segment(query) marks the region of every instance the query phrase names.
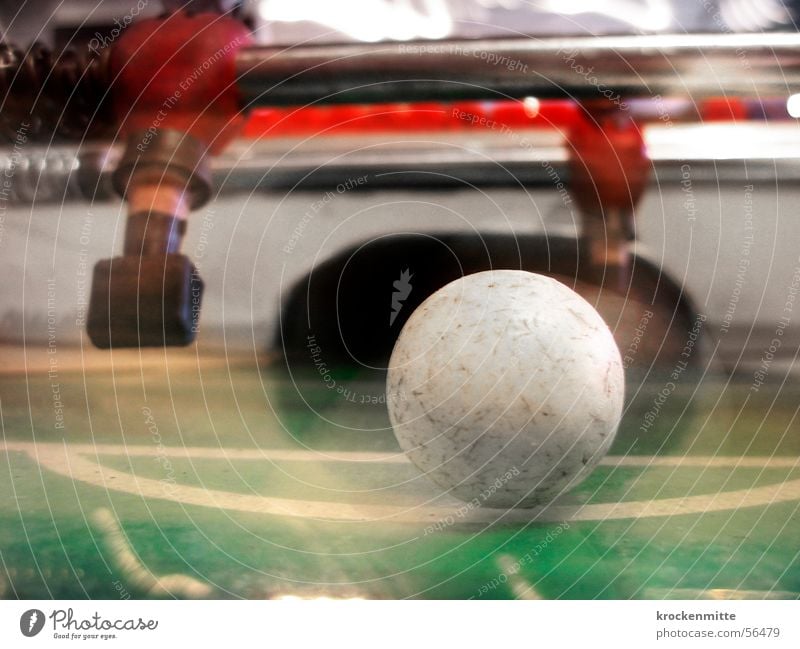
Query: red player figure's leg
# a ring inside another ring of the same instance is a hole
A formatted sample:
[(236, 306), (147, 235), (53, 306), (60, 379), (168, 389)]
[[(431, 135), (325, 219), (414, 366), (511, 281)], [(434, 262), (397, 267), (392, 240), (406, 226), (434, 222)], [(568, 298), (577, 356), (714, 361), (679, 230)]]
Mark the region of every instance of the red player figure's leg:
[(193, 341), (197, 330), (203, 284), (191, 260), (179, 252), (189, 212), (210, 200), (211, 188), (207, 157), (222, 150), (242, 126), (234, 60), (237, 51), (251, 40), (244, 24), (225, 16), (212, 13), (189, 14), (179, 11), (158, 19), (143, 20), (127, 29), (114, 46), (108, 63), (113, 81), (113, 110), (126, 148), (113, 178), (116, 189), (128, 201), (128, 219), (123, 257), (99, 262), (95, 269), (88, 330), (92, 341), (99, 347), (185, 345)]
[(582, 239), (586, 249), (588, 265), (581, 274), (584, 279), (616, 291), (626, 292), (630, 281), (631, 263), (629, 245), (634, 236), (634, 211), (643, 193), (650, 171), (650, 165), (640, 128), (630, 115), (614, 104), (588, 104), (584, 105), (583, 118), (576, 122), (569, 135), (568, 147), (571, 177), (571, 189), (582, 215)]

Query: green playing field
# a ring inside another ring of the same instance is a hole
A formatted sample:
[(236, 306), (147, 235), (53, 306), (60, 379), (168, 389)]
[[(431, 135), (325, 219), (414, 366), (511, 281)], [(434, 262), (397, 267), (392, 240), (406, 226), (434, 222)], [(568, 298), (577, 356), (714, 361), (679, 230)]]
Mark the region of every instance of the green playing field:
[(585, 483), (546, 510), (497, 510), (461, 503), (434, 486), (400, 454), (390, 429), (380, 381), (342, 372), (326, 383), (312, 372), (287, 374), (279, 364), (158, 352), (114, 356), (114, 362), (6, 370), (0, 378), (0, 559), (0, 595), (7, 598), (221, 597), (226, 598), (328, 597), (337, 598), (797, 598), (800, 593), (800, 438), (798, 420), (800, 390), (795, 382), (760, 386), (711, 373), (665, 391), (665, 379), (652, 376), (636, 396), (610, 453)]

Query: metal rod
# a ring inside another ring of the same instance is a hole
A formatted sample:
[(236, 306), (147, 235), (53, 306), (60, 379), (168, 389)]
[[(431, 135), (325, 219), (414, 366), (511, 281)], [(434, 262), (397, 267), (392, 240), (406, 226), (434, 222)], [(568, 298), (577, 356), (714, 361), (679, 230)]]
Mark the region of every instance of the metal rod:
[[(329, 188), (363, 174), (370, 174), (369, 188), (467, 183), (519, 187), (519, 183), (553, 189), (559, 181), (568, 182), (567, 150), (559, 133), (540, 130), (523, 131), (527, 145), (497, 132), (410, 133), (328, 138), (290, 138), (235, 141), (225, 152), (211, 160), (213, 191), (226, 195), (255, 189), (299, 189)], [(659, 184), (679, 184), (689, 174), (694, 185), (766, 183), (774, 188), (776, 182), (796, 185), (800, 179), (800, 132), (793, 123), (752, 125), (726, 124), (703, 126), (677, 124), (671, 128), (653, 127), (646, 132), (647, 147)], [(94, 201), (118, 200), (111, 182), (112, 172), (117, 168), (122, 151), (120, 147), (108, 148), (107, 142), (81, 145), (28, 145), (20, 156), (0, 155), (0, 177), (9, 180), (8, 205), (58, 203), (83, 197)], [(462, 146), (465, 137), (469, 137), (469, 146)]]
[(244, 105), (303, 105), (315, 103), (362, 103), (536, 96), (541, 97), (573, 97), (583, 99), (663, 95), (698, 96), (742, 95), (755, 96), (783, 96), (800, 90), (800, 33), (775, 33), (771, 34), (734, 34), (492, 39), (308, 46), (282, 48), (254, 47), (243, 49), (237, 56), (237, 78)]

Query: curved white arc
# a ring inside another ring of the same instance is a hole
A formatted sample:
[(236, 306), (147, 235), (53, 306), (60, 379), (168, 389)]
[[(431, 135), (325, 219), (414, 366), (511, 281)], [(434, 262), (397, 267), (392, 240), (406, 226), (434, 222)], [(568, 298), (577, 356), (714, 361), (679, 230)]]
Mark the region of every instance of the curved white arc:
[[(466, 505), (450, 499), (446, 506), (428, 507), (406, 507), (394, 505), (376, 505), (304, 500), (236, 493), (170, 483), (166, 481), (142, 477), (105, 467), (85, 457), (86, 452), (103, 452), (120, 455), (136, 455), (132, 451), (143, 447), (79, 445), (72, 446), (53, 443), (4, 442), (0, 449), (24, 452), (41, 465), (59, 475), (108, 490), (186, 504), (250, 513), (302, 518), (333, 522), (388, 522), (428, 524), (437, 522), (470, 523), (582, 521), (657, 517), (705, 513), (788, 502), (800, 499), (800, 479), (735, 491), (656, 500), (590, 504), (581, 506), (554, 506), (544, 509), (510, 509), (474, 508), (464, 513)], [(659, 465), (658, 458), (640, 456), (641, 463), (636, 466)], [(216, 449), (218, 458), (231, 457), (230, 451)], [(758, 466), (771, 465), (771, 458), (761, 458)], [(676, 457), (671, 465), (677, 465), (690, 458)], [(797, 466), (797, 459), (792, 457), (790, 466)], [(259, 450), (254, 457), (265, 458)], [(744, 458), (730, 458), (738, 462)]]

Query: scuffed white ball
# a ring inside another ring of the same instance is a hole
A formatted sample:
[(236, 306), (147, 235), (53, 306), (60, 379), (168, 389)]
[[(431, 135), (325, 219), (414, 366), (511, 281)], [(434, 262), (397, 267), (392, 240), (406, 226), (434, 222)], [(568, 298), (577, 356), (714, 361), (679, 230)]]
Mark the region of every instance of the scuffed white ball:
[(403, 328), (392, 353), (387, 380), (387, 398), (390, 420), (401, 448), (421, 471), (454, 496), (483, 506), (526, 507), (545, 504), (584, 479), (606, 453), (619, 425), (624, 401), (624, 374), (620, 354), (611, 332), (594, 308), (570, 288), (552, 278), (522, 271), (496, 270), (466, 276), (449, 284), (430, 296), (412, 315)]

